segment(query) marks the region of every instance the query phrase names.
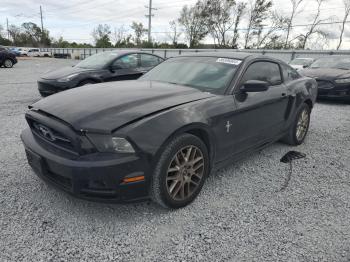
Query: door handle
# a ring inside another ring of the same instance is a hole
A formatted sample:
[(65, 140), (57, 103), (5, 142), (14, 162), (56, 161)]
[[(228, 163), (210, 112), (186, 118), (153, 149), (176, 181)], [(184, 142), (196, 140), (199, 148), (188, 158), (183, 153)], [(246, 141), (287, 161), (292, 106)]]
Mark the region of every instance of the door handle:
[(286, 93), (282, 93), (281, 96), (284, 97), (286, 96)]

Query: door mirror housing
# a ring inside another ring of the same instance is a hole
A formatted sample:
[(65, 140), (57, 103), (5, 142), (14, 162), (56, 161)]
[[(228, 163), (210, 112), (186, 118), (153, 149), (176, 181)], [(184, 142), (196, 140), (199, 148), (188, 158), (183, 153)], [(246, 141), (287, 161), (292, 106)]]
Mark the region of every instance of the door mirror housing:
[(254, 80), (247, 80), (240, 89), (241, 91), (246, 93), (249, 92), (260, 92), (267, 91), (269, 87), (269, 83), (264, 81)]

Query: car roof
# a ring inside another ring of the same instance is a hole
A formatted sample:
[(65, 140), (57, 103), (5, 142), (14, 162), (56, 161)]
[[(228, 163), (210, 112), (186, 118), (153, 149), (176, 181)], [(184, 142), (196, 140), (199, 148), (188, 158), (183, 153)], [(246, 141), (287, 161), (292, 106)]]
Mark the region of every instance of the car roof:
[(158, 55), (147, 52), (141, 51), (136, 49), (134, 50), (116, 50), (104, 51), (106, 52), (113, 53), (119, 56), (120, 55), (131, 54), (138, 53), (149, 54), (153, 55), (158, 56)]
[(200, 56), (213, 57), (219, 57), (236, 59), (243, 60), (249, 57), (251, 58), (255, 58), (266, 57), (259, 54), (257, 56), (257, 54), (241, 52), (233, 51), (235, 52), (223, 52), (219, 51), (221, 52), (200, 52), (185, 54), (180, 55), (183, 56), (195, 56), (202, 57)]

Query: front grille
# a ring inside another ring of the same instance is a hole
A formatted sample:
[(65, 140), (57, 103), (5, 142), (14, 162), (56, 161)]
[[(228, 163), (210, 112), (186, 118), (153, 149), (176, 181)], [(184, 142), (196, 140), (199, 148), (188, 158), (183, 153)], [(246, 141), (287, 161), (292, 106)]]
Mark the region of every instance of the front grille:
[(58, 146), (69, 150), (74, 151), (74, 147), (71, 140), (66, 136), (58, 131), (52, 128), (33, 120), (29, 120), (29, 124), (33, 132), (38, 136), (46, 141)]
[(317, 80), (318, 86), (318, 88), (323, 89), (330, 89), (334, 88), (334, 86), (332, 82), (324, 80)]

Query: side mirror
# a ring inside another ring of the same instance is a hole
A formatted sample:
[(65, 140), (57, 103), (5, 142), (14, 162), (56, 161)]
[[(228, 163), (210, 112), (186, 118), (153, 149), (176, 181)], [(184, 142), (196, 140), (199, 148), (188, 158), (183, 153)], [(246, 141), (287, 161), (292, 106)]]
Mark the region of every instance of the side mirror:
[(308, 65), (303, 65), (303, 68), (308, 68), (310, 66)]
[(265, 82), (266, 81), (252, 80), (248, 80), (248, 81), (244, 83), (242, 87), (240, 89), (241, 91), (246, 93), (247, 92), (260, 92), (267, 91), (269, 87), (269, 83)]

